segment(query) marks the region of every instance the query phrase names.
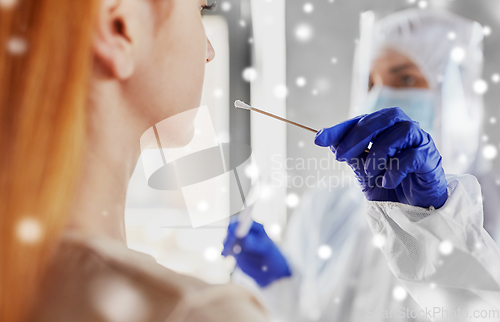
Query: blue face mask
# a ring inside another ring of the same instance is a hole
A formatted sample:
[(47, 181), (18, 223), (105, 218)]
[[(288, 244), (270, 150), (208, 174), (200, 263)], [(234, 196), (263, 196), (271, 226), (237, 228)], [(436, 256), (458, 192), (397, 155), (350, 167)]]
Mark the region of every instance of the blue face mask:
[(414, 88), (402, 89), (397, 89), (384, 86), (382, 87), (375, 87), (369, 92), (366, 103), (365, 110), (366, 112), (371, 113), (383, 108), (394, 107), (399, 107), (413, 120), (418, 122), (423, 130), (432, 135), (434, 126), (435, 112), (435, 103), (436, 99), (434, 94), (431, 90)]

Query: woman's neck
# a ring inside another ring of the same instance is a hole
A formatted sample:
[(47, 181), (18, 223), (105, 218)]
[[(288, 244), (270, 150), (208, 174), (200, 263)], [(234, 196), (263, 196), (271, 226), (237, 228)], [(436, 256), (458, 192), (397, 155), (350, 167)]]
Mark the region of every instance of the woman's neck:
[(134, 121), (126, 114), (127, 108), (126, 103), (120, 99), (120, 90), (113, 84), (100, 84), (100, 90), (93, 89), (92, 102), (89, 107), (88, 132), (86, 155), (83, 161), (80, 180), (77, 186), (75, 197), (72, 207), (68, 230), (75, 230), (92, 235), (107, 236), (124, 243), (126, 242), (124, 214), (126, 194), (129, 180), (133, 172), (140, 153), (139, 146), (140, 133), (133, 128)]

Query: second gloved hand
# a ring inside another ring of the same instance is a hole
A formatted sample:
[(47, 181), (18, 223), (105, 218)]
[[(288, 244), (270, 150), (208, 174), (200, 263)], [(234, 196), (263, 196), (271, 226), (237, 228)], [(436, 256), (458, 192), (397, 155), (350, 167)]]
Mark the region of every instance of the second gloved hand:
[(270, 284), (274, 281), (291, 275), (290, 269), (286, 260), (278, 248), (265, 232), (264, 228), (261, 224), (254, 222), (247, 236), (241, 239), (237, 238), (235, 235), (236, 228), (238, 223), (234, 222), (229, 225), (228, 230), (228, 234), (224, 242), (224, 248), (222, 255), (226, 256), (231, 255), (235, 257), (237, 264), (241, 270), (254, 279), (259, 286), (264, 287)]
[[(447, 199), (447, 183), (442, 165), (442, 159), (430, 135), (425, 132), (400, 109), (396, 107), (380, 110), (368, 115), (362, 115), (329, 128), (321, 130), (316, 136), (315, 144), (325, 147), (329, 147), (335, 154), (337, 160), (346, 162), (353, 169), (367, 199), (374, 201), (392, 201), (427, 208), (431, 207), (440, 208)], [(372, 146), (369, 152), (365, 151), (371, 141)]]

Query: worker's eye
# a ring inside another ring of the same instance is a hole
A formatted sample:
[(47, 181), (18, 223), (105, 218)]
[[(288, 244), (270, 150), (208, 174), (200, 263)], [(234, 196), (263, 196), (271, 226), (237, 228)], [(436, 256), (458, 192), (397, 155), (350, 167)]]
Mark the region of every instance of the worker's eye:
[(205, 11), (209, 11), (215, 8), (217, 4), (217, 2), (213, 2), (212, 4), (208, 5), (201, 6), (200, 9), (201, 15), (203, 16)]
[(407, 86), (412, 87), (410, 86), (415, 86), (417, 82), (417, 79), (415, 77), (408, 75), (405, 75), (401, 76), (401, 82), (403, 86)]

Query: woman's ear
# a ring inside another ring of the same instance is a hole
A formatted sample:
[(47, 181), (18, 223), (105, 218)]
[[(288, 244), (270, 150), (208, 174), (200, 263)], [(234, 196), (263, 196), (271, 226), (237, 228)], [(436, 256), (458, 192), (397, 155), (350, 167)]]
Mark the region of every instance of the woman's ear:
[(126, 19), (131, 16), (127, 14), (127, 0), (103, 0), (97, 16), (96, 26), (93, 39), (93, 54), (98, 63), (105, 71), (110, 76), (120, 80), (124, 80), (130, 77), (134, 70), (134, 65), (133, 44), (130, 36), (128, 27), (133, 24)]

